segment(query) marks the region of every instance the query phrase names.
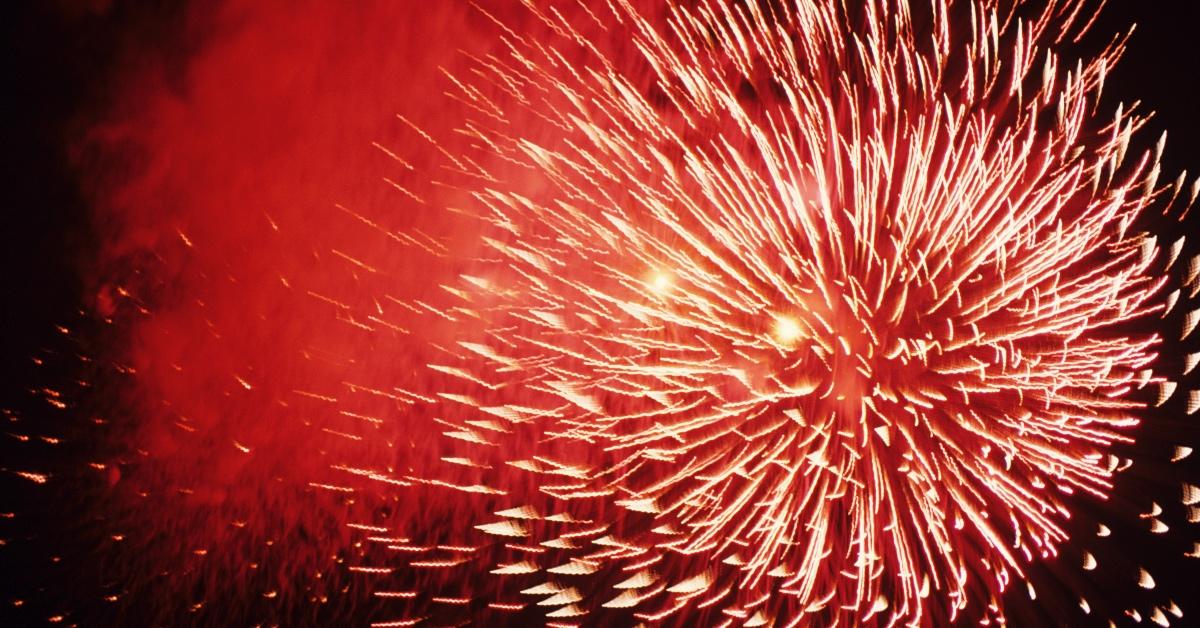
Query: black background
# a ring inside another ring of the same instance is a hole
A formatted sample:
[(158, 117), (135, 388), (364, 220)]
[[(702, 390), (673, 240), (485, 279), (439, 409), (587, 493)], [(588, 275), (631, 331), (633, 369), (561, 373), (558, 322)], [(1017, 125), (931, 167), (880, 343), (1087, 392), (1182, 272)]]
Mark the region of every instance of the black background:
[[(67, 0), (5, 3), (0, 21), (3, 73), (3, 183), (0, 187), (0, 370), (0, 422), (43, 420), (51, 427), (72, 420), (68, 413), (53, 413), (34, 389), (74, 375), (79, 364), (68, 359), (36, 365), (33, 358), (69, 354), (78, 349), (55, 326), (87, 325), (78, 313), (85, 300), (80, 270), (96, 247), (94, 231), (71, 153), (91, 119), (108, 106), (132, 50), (149, 51), (182, 65), (188, 56), (187, 42), (180, 38), (184, 12), (182, 3), (116, 1), (68, 2)], [(53, 559), (84, 517), (61, 492), (71, 490), (34, 484), (10, 472), (20, 470), (51, 470), (82, 466), (87, 458), (87, 443), (68, 443), (57, 448), (31, 447), (0, 425), (0, 536), (0, 625), (45, 625), (48, 617), (78, 606), (72, 596), (89, 587), (74, 580), (74, 566)], [(1170, 129), (1162, 179), (1171, 180), (1183, 169), (1200, 174), (1200, 2), (1189, 0), (1111, 0), (1092, 33), (1111, 34), (1137, 23), (1124, 60), (1106, 85), (1107, 102), (1140, 100), (1157, 114), (1140, 141), (1151, 144), (1163, 129)], [(1180, 605), (1195, 606), (1200, 561), (1174, 560), (1155, 573), (1160, 582), (1176, 581)], [(1150, 535), (1130, 535), (1123, 550), (1131, 555), (1177, 554), (1179, 541), (1200, 540), (1200, 529), (1184, 531), (1165, 551)], [(1131, 584), (1101, 581), (1099, 593), (1118, 605)], [(1172, 432), (1149, 447), (1195, 437), (1196, 429), (1172, 424)], [(1178, 479), (1163, 489), (1164, 499), (1178, 501)], [(65, 624), (91, 625), (87, 616), (69, 615)], [(1195, 464), (1170, 471), (1196, 478)], [(1184, 616), (1183, 625), (1198, 625), (1199, 619)], [(1195, 229), (1196, 219), (1176, 230)]]

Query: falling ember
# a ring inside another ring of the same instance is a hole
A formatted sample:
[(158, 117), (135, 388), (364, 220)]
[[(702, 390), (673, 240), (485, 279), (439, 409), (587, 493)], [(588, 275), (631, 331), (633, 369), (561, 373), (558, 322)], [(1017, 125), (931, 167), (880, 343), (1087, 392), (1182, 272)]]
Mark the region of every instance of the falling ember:
[[(1091, 51), (1082, 44), (1103, 1), (911, 0), (462, 1), (421, 12), (388, 1), (335, 8), (306, 4), (276, 30), (246, 27), (277, 13), (227, 0), (210, 24), (212, 44), (184, 74), (185, 89), (151, 87), (135, 121), (99, 125), (92, 140), (114, 153), (135, 145), (152, 157), (115, 190), (100, 190), (96, 223), (118, 225), (101, 248), (89, 299), (105, 342), (95, 353), (93, 403), (54, 382), (29, 389), (42, 410), (90, 415), (75, 434), (10, 430), (21, 446), (65, 449), (101, 433), (83, 468), (99, 489), (88, 555), (105, 555), (101, 616), (157, 623), (220, 623), (240, 614), (264, 624), (475, 625), (1030, 625), (1024, 605), (1054, 607), (1053, 615), (1179, 624), (1190, 610), (1171, 564), (1124, 550), (1135, 533), (1190, 563), (1199, 556), (1200, 485), (1184, 424), (1200, 414), (1195, 378), (1200, 259), (1182, 227), (1200, 182), (1161, 175), (1165, 137), (1143, 149), (1148, 114), (1100, 100), (1127, 38)], [(64, 491), (80, 474), (23, 460), (6, 475), (25, 490)], [(1097, 595), (1093, 583), (1119, 579), (1129, 598)], [(72, 623), (82, 616), (56, 607), (38, 615)], [(84, 338), (83, 323), (62, 326), (64, 339)], [(1149, 478), (1163, 490), (1137, 495)]]

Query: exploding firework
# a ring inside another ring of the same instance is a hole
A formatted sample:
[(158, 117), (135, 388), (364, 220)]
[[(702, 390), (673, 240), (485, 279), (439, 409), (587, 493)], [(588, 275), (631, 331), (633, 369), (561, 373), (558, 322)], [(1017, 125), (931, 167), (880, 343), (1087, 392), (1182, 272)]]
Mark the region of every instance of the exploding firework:
[[(1092, 59), (1064, 66), (1053, 48), (1088, 29), (1081, 3), (1057, 3), (1021, 16), (997, 2), (951, 2), (920, 9), (894, 2), (702, 3), (673, 7), (659, 24), (621, 2), (572, 22), (550, 8), (527, 4), (554, 36), (542, 41), (513, 37), (505, 54), (477, 59), (454, 93), (469, 111), (460, 131), (478, 145), (474, 152), (443, 152), (469, 199), (462, 208), (490, 225), (479, 260), (450, 291), (460, 302), (440, 312), (463, 328), (430, 369), (442, 376), (415, 403), (430, 406), (450, 441), (441, 460), (479, 473), (433, 473), (408, 479), (495, 497), (475, 527), (501, 545), (461, 536), (446, 558), (413, 560), (411, 568), (468, 565), (475, 580), (482, 561), (518, 584), (473, 584), (458, 595), (410, 591), (416, 608), (480, 605), (467, 591), (496, 590), (493, 612), (542, 606), (548, 619), (610, 621), (619, 608), (641, 621), (743, 621), (750, 625), (952, 622), (973, 603), (980, 618), (1002, 620), (999, 593), (1067, 541), (1068, 497), (1082, 493), (1102, 498), (1112, 489), (1114, 442), (1129, 441), (1143, 402), (1130, 391), (1149, 382), (1157, 335), (1126, 332), (1130, 320), (1160, 311), (1155, 241), (1129, 228), (1154, 198), (1179, 192), (1157, 183), (1161, 150), (1127, 159), (1127, 144), (1144, 120), (1121, 110), (1103, 122), (1093, 116), (1106, 74), (1121, 53), (1119, 42)], [(597, 47), (591, 30), (621, 28), (649, 80), (631, 79), (624, 58)], [(536, 115), (549, 137), (527, 132), (511, 120)]]
[[(1123, 53), (1124, 37), (1075, 60), (1098, 7), (1081, 1), (719, 0), (657, 2), (449, 3), (419, 17), (388, 3), (345, 9), (311, 7), (271, 36), (230, 28), (255, 12), (233, 1), (209, 24), (222, 42), (190, 70), (185, 96), (165, 95), (133, 123), (101, 125), (100, 144), (147, 144), (154, 157), (97, 212), (121, 221), (100, 262), (93, 306), (113, 348), (67, 350), (94, 354), (100, 389), (121, 392), (90, 409), (86, 429), (104, 431), (84, 473), (103, 477), (94, 552), (106, 556), (101, 616), (140, 623), (227, 623), (232, 615), (288, 624), (376, 620), (378, 625), (917, 625), (1022, 620), (1013, 597), (1166, 625), (1184, 613), (1172, 600), (1100, 600), (1074, 573), (1097, 569), (1145, 591), (1170, 578), (1151, 557), (1112, 557), (1132, 525), (1159, 535), (1177, 520), (1200, 521), (1200, 489), (1172, 475), (1170, 506), (1120, 493), (1151, 405), (1193, 414), (1200, 398), (1184, 381), (1200, 354), (1160, 350), (1197, 326), (1200, 259), (1149, 214), (1182, 221), (1200, 186), (1158, 179), (1165, 142), (1135, 150), (1148, 118), (1135, 107), (1102, 105), (1103, 86)], [(404, 76), (401, 86), (343, 105), (342, 76)], [(1164, 427), (1155, 462), (1158, 483), (1192, 453)], [(410, 30), (469, 34), (446, 45), (395, 36), (393, 24), (413, 19)], [(315, 41), (307, 58), (287, 42), (331, 22), (343, 25)], [(370, 136), (372, 158), (341, 159), (345, 137)], [(298, 70), (329, 54), (338, 71), (306, 83)], [(361, 51), (383, 48), (406, 61), (380, 67)], [(400, 99), (401, 114), (385, 132), (373, 124)], [(56, 475), (23, 470), (22, 481), (56, 484)], [(67, 408), (70, 396), (46, 386), (45, 401)]]

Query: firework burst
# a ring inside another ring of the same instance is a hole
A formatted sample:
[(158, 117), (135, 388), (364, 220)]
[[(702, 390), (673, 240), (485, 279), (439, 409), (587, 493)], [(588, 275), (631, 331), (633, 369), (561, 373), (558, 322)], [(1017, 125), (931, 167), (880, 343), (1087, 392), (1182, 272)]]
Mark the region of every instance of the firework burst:
[[(923, 8), (875, 0), (852, 10), (837, 2), (717, 3), (675, 6), (658, 22), (619, 2), (571, 21), (552, 8), (526, 3), (554, 36), (542, 41), (509, 35), (505, 54), (475, 59), (454, 93), (470, 112), (460, 131), (477, 149), (444, 154), (467, 197), (461, 210), (490, 224), (479, 260), (451, 292), (459, 301), (442, 312), (464, 327), (430, 369), (438, 374), (425, 399), (451, 442), (442, 460), (474, 472), (434, 473), (409, 479), (484, 495), (495, 514), (473, 526), (499, 543), (464, 539), (470, 557), (411, 562), (414, 567), (451, 567), (491, 560), (501, 583), (467, 587), (496, 592), (489, 608), (506, 613), (537, 603), (551, 620), (612, 617), (620, 610), (641, 621), (742, 621), (749, 625), (951, 622), (974, 603), (977, 617), (1003, 620), (998, 593), (1065, 542), (1070, 495), (1107, 496), (1117, 463), (1110, 446), (1129, 441), (1143, 402), (1131, 392), (1149, 382), (1157, 335), (1129, 332), (1127, 322), (1160, 310), (1155, 242), (1129, 228), (1154, 198), (1180, 191), (1157, 183), (1161, 149), (1128, 158), (1127, 143), (1144, 119), (1123, 110), (1103, 121), (1094, 115), (1106, 74), (1122, 52), (1118, 41), (1093, 59), (1066, 64), (1053, 50), (1088, 29), (1082, 3), (1060, 2), (1019, 13), (999, 2), (943, 2)], [(601, 48), (595, 34), (613, 27), (626, 34), (636, 61)], [(435, 593), (425, 602), (481, 610), (477, 599)], [(533, 117), (548, 134), (530, 134), (512, 122)]]
[[(135, 172), (98, 194), (97, 225), (115, 224), (95, 262), (92, 313), (61, 328), (62, 356), (79, 356), (80, 382), (39, 384), (33, 397), (78, 424), (42, 441), (87, 443), (87, 465), (39, 466), (40, 452), (9, 469), (21, 484), (76, 499), (84, 524), (44, 543), (56, 564), (102, 565), (62, 587), (92, 601), (40, 617), (106, 616), (113, 623), (341, 624), (370, 617), (381, 625), (919, 625), (1078, 622), (1076, 611), (1166, 625), (1182, 616), (1178, 579), (1155, 553), (1200, 557), (1187, 524), (1200, 521), (1186, 416), (1200, 409), (1190, 348), (1199, 317), (1200, 259), (1176, 232), (1200, 185), (1158, 180), (1165, 139), (1142, 152), (1140, 108), (1100, 104), (1105, 82), (1123, 52), (1125, 37), (1075, 59), (1101, 1), (875, 0), (478, 1), (416, 8), (392, 2), (302, 6), (226, 2), (188, 27), (215, 34), (185, 71), (187, 89), (128, 88), (128, 110), (92, 130), (106, 175), (136, 145)], [(1161, 534), (1151, 553), (1129, 555), (1130, 534)]]

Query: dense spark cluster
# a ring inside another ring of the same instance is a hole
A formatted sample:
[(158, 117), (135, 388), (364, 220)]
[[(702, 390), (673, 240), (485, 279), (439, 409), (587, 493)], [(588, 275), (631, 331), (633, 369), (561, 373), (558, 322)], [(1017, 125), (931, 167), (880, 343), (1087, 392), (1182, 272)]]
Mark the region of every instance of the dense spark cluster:
[[(1142, 404), (1131, 391), (1150, 382), (1157, 335), (1128, 332), (1130, 320), (1161, 310), (1156, 242), (1130, 225), (1160, 195), (1190, 201), (1180, 186), (1157, 186), (1161, 141), (1154, 152), (1127, 158), (1127, 143), (1145, 120), (1125, 110), (1101, 120), (1095, 112), (1106, 74), (1121, 54), (1120, 40), (1092, 59), (1066, 64), (1055, 50), (1088, 28), (1082, 2), (1051, 2), (1037, 10), (989, 0), (909, 4), (874, 0), (852, 9), (839, 2), (702, 2), (672, 7), (658, 22), (619, 0), (570, 20), (553, 8), (525, 3), (555, 37), (536, 41), (506, 29), (507, 54), (475, 59), (452, 93), (470, 113), (459, 130), (474, 150), (441, 149), (466, 198), (453, 210), (478, 216), (490, 226), (479, 261), (449, 291), (459, 303), (439, 314), (462, 324), (456, 343), (430, 364), (432, 389), (408, 396), (445, 426), (447, 471), (423, 470), (405, 481), (484, 495), (495, 516), (468, 514), (480, 535), (440, 546), (442, 558), (408, 562), (416, 570), (470, 565), (469, 586), (380, 593), (414, 600), (413, 614), (385, 625), (407, 625), (450, 607), (502, 613), (537, 608), (551, 622), (626, 617), (644, 621), (802, 625), (917, 624), (972, 615), (1004, 621), (998, 593), (1065, 542), (1069, 495), (1106, 496), (1118, 463), (1109, 446), (1128, 441)], [(638, 76), (588, 34), (617, 28), (639, 54)], [(480, 583), (478, 557), (487, 556), (497, 582)], [(532, 133), (512, 121), (533, 116), (545, 132)]]

